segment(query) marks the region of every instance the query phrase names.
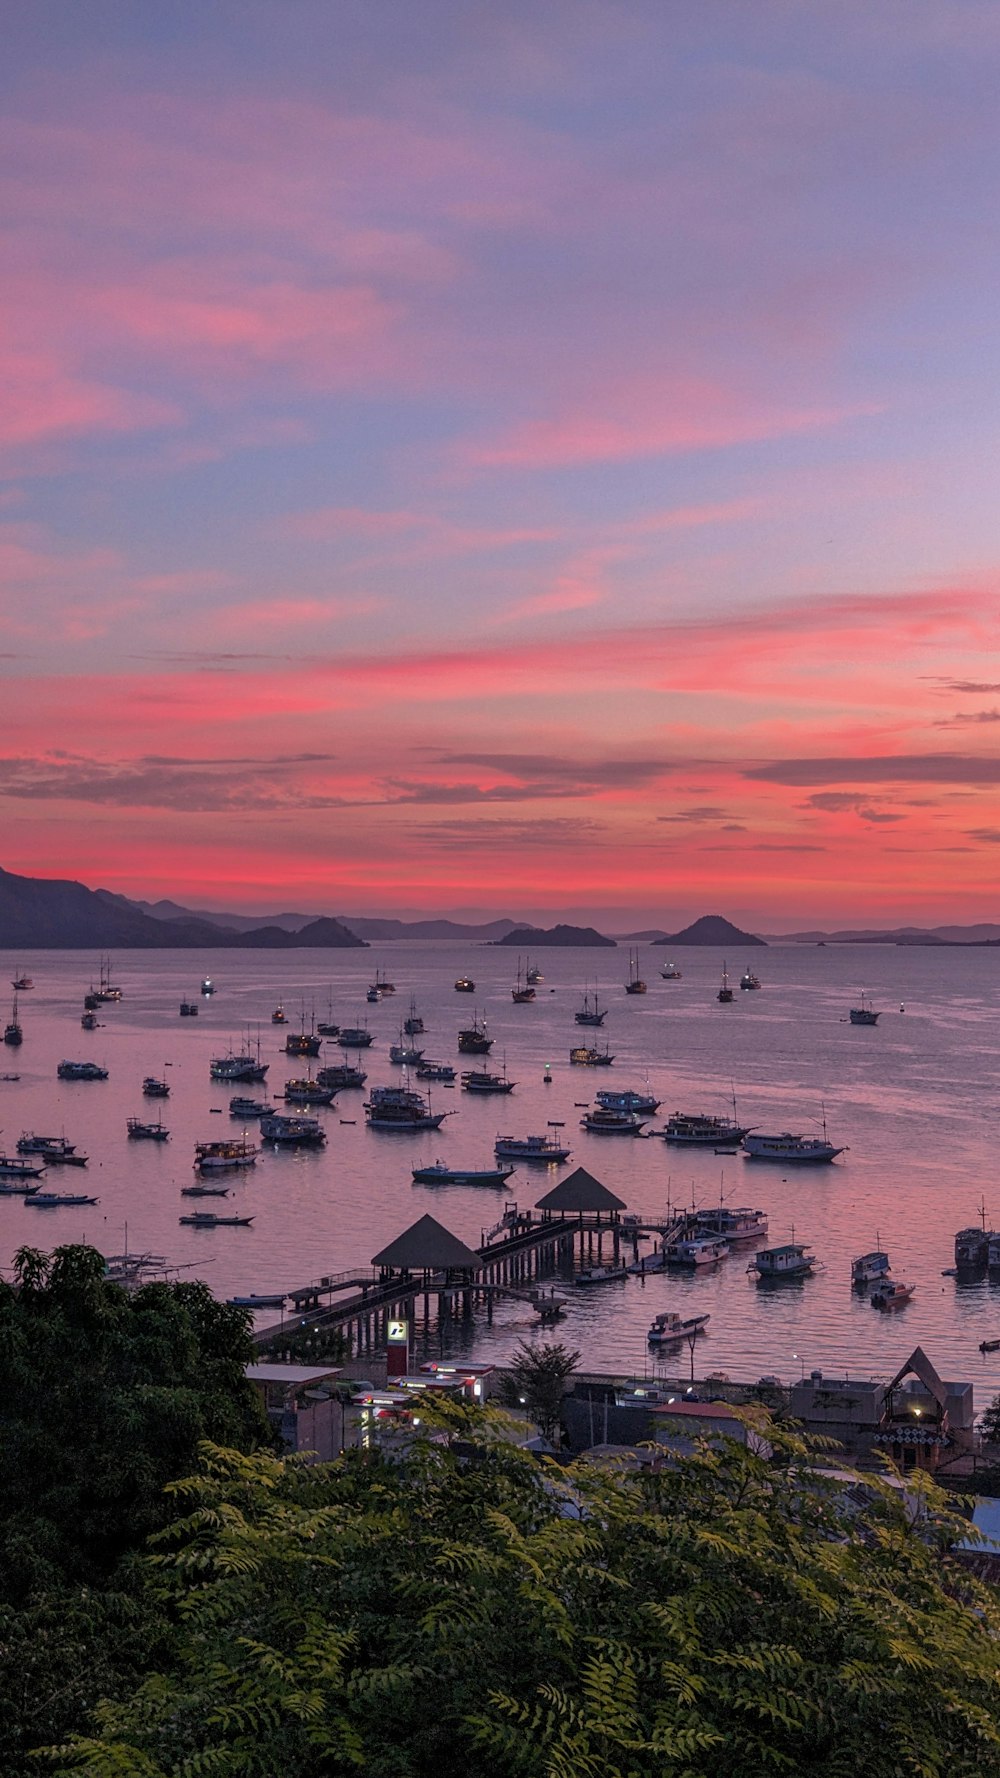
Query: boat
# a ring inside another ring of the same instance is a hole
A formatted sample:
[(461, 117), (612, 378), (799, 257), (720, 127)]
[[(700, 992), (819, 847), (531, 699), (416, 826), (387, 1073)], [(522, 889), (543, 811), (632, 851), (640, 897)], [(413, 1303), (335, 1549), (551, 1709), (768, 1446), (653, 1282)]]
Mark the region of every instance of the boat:
[(5, 1176), (0, 1169), (0, 1198), (35, 1194), (40, 1188), (38, 1181), (43, 1175), (43, 1169), (38, 1169), (36, 1173), (28, 1174), (21, 1176), (17, 1175)]
[(271, 1017), (272, 1024), (279, 1025), (287, 1024), (287, 1016), (282, 1005), (279, 1004), (272, 1012)]
[(74, 1144), (67, 1141), (64, 1136), (48, 1136), (26, 1131), (19, 1138), (16, 1146), (19, 1154), (36, 1155), (43, 1158), (43, 1164), (60, 1164), (82, 1167), (88, 1164), (89, 1156), (79, 1152)]
[(149, 1076), (144, 1078), (142, 1088), (143, 1095), (147, 1097), (160, 1098), (169, 1098), (170, 1090), (169, 1083), (163, 1078)]
[(108, 1079), (108, 1070), (101, 1067), (95, 1063), (87, 1061), (70, 1061), (64, 1060), (57, 1065), (57, 1074), (60, 1079), (71, 1081), (92, 1081)]
[(662, 966), (660, 971), (661, 979), (666, 980), (677, 980), (682, 979), (683, 972), (672, 962), (668, 962)]
[(694, 1268), (715, 1263), (728, 1256), (730, 1249), (727, 1241), (719, 1235), (697, 1235), (692, 1237), (680, 1238), (664, 1244), (663, 1248), (666, 1264), (673, 1267)]
[(194, 1166), (199, 1172), (230, 1170), (255, 1165), (258, 1150), (253, 1143), (245, 1139), (237, 1138), (196, 1143)]
[(525, 980), (528, 985), (535, 986), (544, 980), (543, 974), (539, 965), (526, 962)]
[(402, 1030), (407, 1035), (414, 1036), (424, 1032), (424, 1020), (417, 1012), (415, 998), (411, 995), (409, 1014), (403, 1022)]
[(732, 1244), (766, 1237), (768, 1230), (768, 1216), (763, 1210), (747, 1207), (732, 1207), (720, 1205), (695, 1212), (695, 1232), (699, 1235), (708, 1235), (722, 1238)]
[(215, 989), (214, 984), (211, 978), (207, 977), (202, 980), (200, 987), (201, 996), (210, 997), (215, 993)]
[(416, 1068), (416, 1079), (431, 1082), (435, 1081), (453, 1085), (458, 1071), (452, 1065), (426, 1059)]
[(253, 1119), (269, 1115), (272, 1109), (271, 1105), (268, 1101), (258, 1100), (245, 1096), (235, 1096), (229, 1099), (229, 1112), (232, 1117)]
[(201, 1198), (206, 1197), (225, 1197), (229, 1195), (229, 1186), (200, 1181), (181, 1188), (181, 1195)]
[(740, 979), (739, 985), (741, 990), (745, 991), (752, 990), (759, 990), (762, 985), (760, 980), (754, 972), (748, 966), (744, 971)]
[(711, 1317), (708, 1312), (691, 1316), (682, 1316), (678, 1311), (666, 1310), (655, 1316), (647, 1335), (648, 1343), (652, 1345), (663, 1345), (674, 1344), (687, 1337), (692, 1337), (703, 1329)]
[(831, 1144), (825, 1137), (814, 1137), (786, 1131), (775, 1135), (763, 1135), (750, 1132), (743, 1138), (743, 1149), (751, 1160), (771, 1161), (795, 1165), (832, 1162), (846, 1148)]
[(25, 1195), (24, 1202), (38, 1208), (51, 1209), (62, 1207), (95, 1206), (100, 1201), (97, 1197), (84, 1194), (68, 1194), (37, 1191)]
[(890, 1262), (888, 1254), (881, 1250), (874, 1250), (851, 1260), (851, 1281), (855, 1286), (885, 1280), (890, 1270)]
[(762, 1248), (753, 1257), (746, 1268), (748, 1272), (756, 1272), (759, 1281), (779, 1281), (787, 1278), (800, 1277), (811, 1273), (816, 1263), (815, 1256), (802, 1244), (793, 1241), (771, 1248)]
[(629, 959), (629, 978), (625, 985), (625, 992), (630, 995), (639, 995), (644, 994), (648, 991), (646, 982), (639, 976), (639, 953), (637, 947), (634, 952), (630, 950)]
[(341, 1028), (337, 1041), (340, 1047), (358, 1049), (371, 1047), (373, 1040), (373, 1036), (368, 1030), (367, 1025), (347, 1026)]
[(424, 1051), (405, 1041), (403, 1029), (401, 1027), (398, 1042), (391, 1044), (389, 1050), (389, 1061), (397, 1065), (406, 1066), (417, 1066), (423, 1059)]
[(954, 1252), (956, 1267), (963, 1270), (985, 1266), (987, 1262), (989, 1242), (991, 1237), (983, 1226), (972, 1226), (957, 1232), (954, 1239)]
[(186, 1000), (182, 1000), (179, 1005), (179, 1013), (181, 1017), (198, 1017), (200, 1009), (197, 1002)]
[(607, 1009), (600, 1009), (596, 988), (592, 1000), (588, 990), (585, 990), (581, 1008), (574, 1015), (576, 1024), (591, 1027), (598, 1027), (602, 1026), (607, 1015)]
[(670, 1116), (664, 1129), (658, 1133), (668, 1143), (676, 1146), (725, 1148), (734, 1147), (750, 1134), (750, 1127), (741, 1125), (733, 1118), (675, 1112)]
[(260, 1120), (260, 1133), (262, 1140), (280, 1147), (322, 1147), (326, 1142), (328, 1135), (318, 1120), (307, 1116), (272, 1112)]
[(305, 1030), (304, 1015), (299, 1033), (289, 1033), (283, 1046), (285, 1055), (297, 1057), (315, 1058), (319, 1055), (322, 1041), (321, 1036), (315, 1031), (315, 1021), (311, 1021), (310, 1031)]
[(580, 1287), (594, 1286), (626, 1278), (627, 1270), (625, 1262), (613, 1262), (588, 1266), (579, 1270), (572, 1279), (573, 1284)]
[(580, 1045), (572, 1047), (569, 1053), (570, 1064), (578, 1066), (611, 1066), (614, 1061), (614, 1054), (610, 1052), (607, 1046), (602, 1050), (592, 1046)]
[(380, 989), (374, 985), (370, 985), (367, 990), (366, 995), (366, 999), (369, 1004), (379, 1004), (382, 999), (382, 994)]
[(494, 1145), (494, 1154), (499, 1158), (509, 1159), (541, 1164), (560, 1163), (568, 1159), (572, 1151), (549, 1134), (520, 1137), (498, 1136)]
[(717, 995), (718, 1002), (725, 1004), (732, 1003), (734, 998), (734, 994), (732, 989), (729, 985), (727, 967), (724, 961), (722, 975), (722, 982)]
[(636, 1136), (640, 1134), (647, 1120), (640, 1118), (637, 1113), (626, 1110), (600, 1106), (587, 1111), (580, 1121), (582, 1127), (592, 1133), (611, 1136), (615, 1135)]
[(28, 1180), (40, 1178), (46, 1169), (44, 1161), (24, 1156), (12, 1156), (0, 1155), (0, 1179)]
[(535, 985), (524, 982), (522, 972), (522, 962), (519, 955), (517, 967), (517, 986), (511, 990), (512, 999), (515, 1004), (524, 1004), (533, 1002), (536, 997)]
[(372, 985), (382, 996), (394, 994), (396, 990), (394, 983), (388, 979), (384, 970), (382, 972), (376, 967), (375, 980)]
[(882, 1013), (873, 1010), (870, 997), (866, 997), (862, 990), (859, 1006), (849, 1009), (849, 1021), (852, 1025), (872, 1027), (876, 1025)]
[(109, 956), (100, 958), (99, 969), (99, 986), (95, 990), (92, 983), (88, 999), (94, 999), (95, 1004), (111, 1004), (120, 1002), (124, 996), (121, 988), (113, 983), (111, 979), (111, 960)]
[(85, 1010), (81, 1017), (81, 1027), (86, 1030), (91, 1031), (99, 1028), (99, 1024), (96, 1013), (92, 1010)]
[(441, 1159), (431, 1164), (412, 1169), (412, 1182), (423, 1184), (452, 1184), (474, 1186), (503, 1186), (516, 1169), (512, 1166), (481, 1169), (470, 1169), (450, 1166)]
[(467, 975), (462, 975), (455, 980), (454, 987), (456, 992), (471, 993), (475, 992), (475, 983), (473, 979)]
[(12, 980), (12, 986), (16, 992), (22, 992), (34, 990), (34, 983), (32, 978), (24, 973)]
[(251, 1226), (254, 1219), (253, 1215), (240, 1216), (236, 1215), (228, 1216), (210, 1212), (196, 1211), (179, 1217), (179, 1224), (203, 1228), (230, 1226)]
[(627, 1269), (630, 1275), (643, 1277), (648, 1274), (654, 1274), (666, 1270), (666, 1260), (662, 1247), (657, 1247), (649, 1253), (644, 1255), (628, 1265)]
[(18, 1017), (18, 1005), (16, 991), (13, 997), (12, 1010), (10, 1021), (5, 1026), (3, 1038), (4, 1043), (12, 1047), (19, 1047), (23, 1041), (23, 1030)]
[(365, 1071), (354, 1065), (343, 1063), (325, 1067), (319, 1070), (316, 1077), (320, 1085), (332, 1087), (336, 1091), (363, 1088), (368, 1078)]
[(340, 1027), (333, 1017), (332, 990), (328, 1000), (328, 1015), (327, 1020), (317, 1022), (315, 1026), (316, 1033), (323, 1037), (335, 1038), (339, 1035)]
[(440, 1127), (449, 1112), (434, 1113), (421, 1094), (405, 1087), (384, 1086), (374, 1088), (364, 1106), (368, 1126), (372, 1129), (395, 1132), (416, 1133)]
[(128, 1139), (135, 1140), (166, 1141), (170, 1134), (169, 1130), (163, 1126), (162, 1122), (152, 1123), (135, 1118), (129, 1118), (126, 1125)]
[(607, 1109), (622, 1111), (654, 1114), (658, 1109), (661, 1102), (650, 1093), (632, 1090), (601, 1089), (595, 1095), (598, 1104)]
[(903, 1307), (912, 1298), (916, 1286), (889, 1278), (885, 1278), (870, 1295), (871, 1306), (883, 1311), (894, 1310)]
[(493, 1094), (509, 1094), (515, 1089), (516, 1082), (509, 1080), (505, 1069), (503, 1074), (493, 1073), (483, 1069), (462, 1073), (461, 1084), (463, 1090), (470, 1093), (486, 1095)]
[(1000, 1267), (1000, 1235), (992, 1233), (988, 1236), (987, 1249), (987, 1263), (990, 1270), (995, 1270)]
[(286, 1081), (283, 1094), (284, 1101), (291, 1104), (328, 1106), (332, 1104), (335, 1096), (335, 1088), (323, 1085), (313, 1078), (303, 1077)]
[(226, 1299), (230, 1305), (252, 1309), (277, 1308), (283, 1308), (287, 1300), (287, 1295), (278, 1293), (268, 1294), (258, 1294), (253, 1293), (246, 1295), (239, 1295)]
[(485, 1018), (481, 1019), (477, 1011), (471, 1026), (460, 1030), (458, 1034), (458, 1048), (461, 1054), (489, 1054), (494, 1041), (487, 1033)]

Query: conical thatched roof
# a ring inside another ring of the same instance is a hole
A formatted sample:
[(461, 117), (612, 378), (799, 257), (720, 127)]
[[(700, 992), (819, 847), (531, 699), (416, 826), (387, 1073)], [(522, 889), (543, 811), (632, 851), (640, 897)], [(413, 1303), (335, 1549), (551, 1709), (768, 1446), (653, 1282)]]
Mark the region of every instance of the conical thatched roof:
[(563, 1212), (571, 1214), (620, 1211), (626, 1208), (624, 1202), (583, 1168), (578, 1168), (553, 1187), (535, 1206), (544, 1212)]
[(480, 1270), (483, 1262), (478, 1254), (427, 1213), (371, 1259), (374, 1266), (415, 1271), (438, 1271), (451, 1269)]

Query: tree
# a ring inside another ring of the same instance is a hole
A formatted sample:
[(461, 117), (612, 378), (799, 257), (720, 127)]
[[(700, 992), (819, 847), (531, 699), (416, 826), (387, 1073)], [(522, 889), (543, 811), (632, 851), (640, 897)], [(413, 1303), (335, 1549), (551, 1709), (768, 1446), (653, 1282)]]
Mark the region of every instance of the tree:
[(560, 1343), (549, 1343), (534, 1347), (521, 1340), (501, 1383), (501, 1399), (509, 1406), (523, 1405), (527, 1413), (547, 1439), (554, 1440), (558, 1432), (562, 1401), (569, 1378), (577, 1368), (580, 1356), (579, 1350), (571, 1351)]
[(488, 1413), (470, 1437), (466, 1411), (460, 1441), (418, 1443), (393, 1464), (359, 1454), (314, 1469), (206, 1448), (199, 1472), (172, 1491), (182, 1517), (157, 1539), (148, 1581), (172, 1623), (173, 1657), (132, 1699), (103, 1708), (96, 1734), (49, 1753), (60, 1777), (83, 1770), (93, 1778), (191, 1778), (197, 1773), (292, 1778), (470, 1778), (704, 1778), (713, 1773), (932, 1778), (998, 1778), (1000, 1763), (997, 1597), (950, 1561), (946, 1548), (964, 1526), (929, 1479), (915, 1476), (908, 1499), (876, 1478), (867, 1509), (851, 1507), (842, 1482), (809, 1471), (807, 1445), (780, 1429), (769, 1430), (773, 1461), (729, 1440), (659, 1469), (540, 1463), (505, 1441)]
[(1000, 1445), (1000, 1395), (996, 1395), (981, 1416), (980, 1429), (984, 1443), (992, 1445)]

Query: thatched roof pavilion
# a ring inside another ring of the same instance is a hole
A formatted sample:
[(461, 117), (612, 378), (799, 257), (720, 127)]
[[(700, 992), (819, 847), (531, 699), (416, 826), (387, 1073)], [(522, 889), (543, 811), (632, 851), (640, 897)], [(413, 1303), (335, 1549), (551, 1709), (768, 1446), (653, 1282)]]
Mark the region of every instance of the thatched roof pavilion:
[(586, 1216), (599, 1222), (606, 1221), (610, 1224), (616, 1224), (626, 1206), (624, 1202), (583, 1168), (577, 1168), (542, 1197), (536, 1205), (545, 1219)]
[(461, 1275), (463, 1282), (468, 1282), (471, 1274), (481, 1270), (483, 1262), (479, 1254), (467, 1246), (434, 1218), (428, 1214), (423, 1216), (374, 1257), (371, 1263), (380, 1269), (386, 1278), (397, 1272), (404, 1275), (419, 1274), (424, 1280), (432, 1274)]

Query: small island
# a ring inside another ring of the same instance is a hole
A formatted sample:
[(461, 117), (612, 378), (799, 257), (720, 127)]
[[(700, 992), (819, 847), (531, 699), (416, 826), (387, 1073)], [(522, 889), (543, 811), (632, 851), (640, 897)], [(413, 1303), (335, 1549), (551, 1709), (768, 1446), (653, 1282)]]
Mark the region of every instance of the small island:
[(559, 924), (550, 929), (538, 929), (531, 927), (518, 927), (493, 943), (499, 946), (524, 950), (555, 946), (562, 947), (617, 948), (617, 941), (598, 932), (593, 928)]
[(703, 916), (678, 933), (652, 941), (655, 946), (713, 946), (766, 947), (766, 940), (743, 931), (723, 917), (717, 915)]

